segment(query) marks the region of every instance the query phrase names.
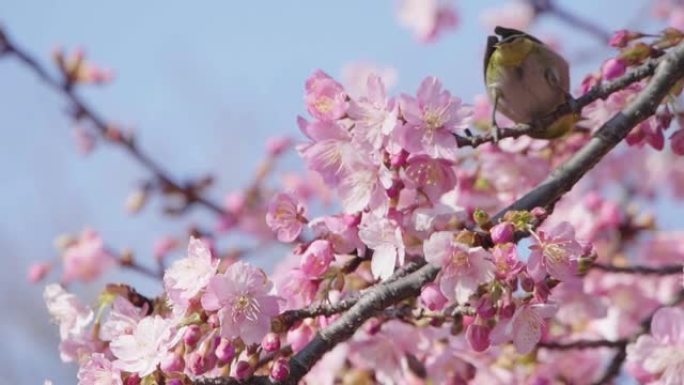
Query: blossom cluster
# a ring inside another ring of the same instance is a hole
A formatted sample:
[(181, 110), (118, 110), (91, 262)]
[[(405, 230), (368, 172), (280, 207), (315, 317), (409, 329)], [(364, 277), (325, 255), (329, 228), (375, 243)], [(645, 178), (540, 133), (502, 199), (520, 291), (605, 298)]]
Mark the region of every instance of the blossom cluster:
[[(638, 95), (646, 83), (636, 83), (586, 107), (582, 128), (551, 142), (524, 137), (485, 144), (475, 149), (460, 146), (458, 139), (487, 129), (492, 106), (482, 98), (471, 107), (447, 90), (436, 77), (425, 77), (414, 94), (389, 95), (381, 77), (370, 74), (364, 92), (351, 94), (341, 83), (319, 69), (306, 80), (304, 100), (309, 116), (296, 119), (306, 140), (295, 147), (308, 168), (339, 200), (341, 212), (316, 216), (308, 204), (313, 195), (294, 188), (256, 199), (245, 194), (231, 194), (226, 203), (229, 213), (219, 230), (239, 229), (269, 236), (292, 248), (269, 278), (263, 270), (233, 258), (218, 258), (210, 239), (190, 238), (187, 254), (163, 272), (164, 294), (148, 299), (125, 285), (110, 285), (92, 310), (58, 284), (45, 288), (47, 308), (59, 326), (61, 359), (80, 363), (79, 384), (185, 384), (204, 377), (231, 377), (241, 380), (263, 375), (280, 382), (290, 376), (289, 358), (306, 347), (320, 331), (339, 318), (335, 311), (293, 317), (290, 311), (337, 305), (392, 279), (409, 262), (427, 263), (440, 268), (435, 280), (422, 287), (418, 296), (385, 309), (327, 354), (307, 373), (304, 383), (458, 384), (475, 383), (510, 384), (590, 383), (601, 377), (606, 350), (559, 352), (549, 346), (586, 339), (616, 341), (639, 333), (642, 321), (682, 290), (681, 277), (652, 280), (591, 268), (597, 263), (616, 265), (622, 263), (681, 264), (683, 255), (679, 234), (661, 233), (641, 241), (636, 235), (653, 229), (653, 223), (600, 187), (605, 178), (600, 167), (548, 212), (551, 207), (517, 211), (504, 209), (542, 181), (610, 118)], [(671, 353), (682, 347), (681, 309), (674, 307), (656, 311), (650, 336), (642, 335), (626, 349), (636, 378), (675, 384), (684, 374), (682, 355)], [(64, 283), (95, 278), (115, 259), (96, 234), (90, 230), (64, 248)], [(656, 115), (641, 123), (609, 162), (623, 162), (647, 143), (658, 151), (664, 149), (664, 131), (672, 124), (672, 110), (664, 104)], [(587, 77), (580, 92), (616, 77), (647, 59), (629, 53), (605, 63), (601, 72)], [(629, 49), (635, 37), (617, 35), (614, 45)], [(672, 153), (680, 154), (680, 130), (671, 136)], [(35, 281), (46, 274), (47, 267), (38, 265), (31, 274)], [(269, 148), (275, 155), (290, 144), (279, 140)], [(165, 255), (175, 245), (162, 241), (156, 254)], [(653, 193), (635, 188), (628, 193), (651, 198)], [(530, 236), (527, 244), (519, 242), (521, 235)], [(654, 150), (649, 156), (670, 156)], [(615, 245), (634, 246), (629, 251)]]

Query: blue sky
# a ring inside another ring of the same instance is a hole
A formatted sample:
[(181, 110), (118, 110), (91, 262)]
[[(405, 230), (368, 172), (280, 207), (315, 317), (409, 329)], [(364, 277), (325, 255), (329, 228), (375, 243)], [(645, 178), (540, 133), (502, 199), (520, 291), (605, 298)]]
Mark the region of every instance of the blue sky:
[[(263, 151), (265, 139), (272, 135), (297, 134), (295, 116), (304, 112), (302, 99), (304, 79), (318, 67), (337, 77), (345, 63), (368, 61), (397, 68), (399, 78), (393, 92), (413, 92), (424, 76), (434, 75), (442, 79), (447, 88), (467, 101), (484, 90), (481, 81), (481, 55), (487, 31), (479, 24), (480, 10), (505, 1), (457, 1), (462, 25), (433, 46), (421, 45), (395, 22), (394, 1), (296, 2), (251, 1), (247, 2), (205, 1), (188, 8), (187, 2), (151, 1), (96, 2), (81, 0), (7, 0), (0, 3), (0, 21), (12, 38), (47, 63), (55, 46), (83, 46), (94, 61), (115, 69), (116, 81), (107, 87), (86, 89), (83, 94), (105, 116), (136, 130), (141, 145), (179, 178), (213, 172), (219, 181), (212, 193), (215, 199), (245, 184)], [(132, 219), (122, 208), (127, 193), (147, 173), (118, 150), (105, 145), (86, 158), (79, 155), (72, 140), (70, 123), (63, 113), (66, 103), (10, 58), (0, 61), (0, 175), (4, 176), (0, 196), (0, 243), (4, 268), (0, 273), (2, 285), (0, 335), (5, 347), (0, 352), (0, 369), (7, 384), (41, 384), (44, 378), (52, 378), (56, 385), (75, 383), (74, 367), (60, 364), (57, 352), (57, 329), (50, 325), (42, 305), (41, 288), (25, 284), (25, 271), (30, 262), (55, 257), (52, 240), (60, 233), (79, 231), (85, 224), (97, 228), (111, 245), (130, 246), (141, 253), (149, 253), (153, 238), (164, 233), (181, 233), (188, 223), (208, 218), (201, 211), (181, 220), (165, 220), (154, 205)], [(611, 31), (636, 18), (646, 2), (639, 0), (587, 1), (560, 1), (583, 16), (598, 21)], [(594, 50), (597, 58), (609, 55), (585, 35), (547, 18), (540, 20), (533, 31), (563, 37), (567, 55)], [(596, 66), (595, 60), (573, 68), (575, 86), (579, 75)], [(152, 282), (141, 283), (152, 293), (159, 289)], [(125, 276), (109, 274), (105, 280), (122, 280)], [(77, 291), (87, 291), (90, 287), (76, 286)]]

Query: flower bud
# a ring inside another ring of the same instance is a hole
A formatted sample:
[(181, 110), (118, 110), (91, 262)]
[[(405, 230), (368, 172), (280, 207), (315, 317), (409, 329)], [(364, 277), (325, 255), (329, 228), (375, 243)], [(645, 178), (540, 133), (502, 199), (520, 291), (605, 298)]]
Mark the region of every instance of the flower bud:
[(630, 41), (640, 38), (644, 35), (638, 32), (629, 31), (624, 29), (623, 30), (619, 30), (615, 32), (609, 41), (609, 45), (616, 48), (623, 48), (628, 45)]
[(127, 377), (124, 383), (124, 385), (138, 385), (141, 383), (141, 379), (136, 372)]
[(50, 271), (52, 267), (51, 263), (45, 262), (39, 262), (31, 265), (28, 271), (27, 278), (30, 283), (37, 283), (43, 279)]
[(224, 365), (232, 361), (236, 354), (236, 350), (231, 341), (225, 338), (221, 338), (214, 352), (220, 365)]
[(448, 301), (448, 300), (441, 292), (436, 284), (430, 283), (422, 289), (420, 297), (422, 302), (429, 310), (434, 311), (441, 310)]
[(290, 370), (289, 369), (289, 365), (288, 361), (284, 358), (280, 358), (276, 360), (271, 369), (270, 375), (273, 380), (278, 381), (284, 381), (289, 375)]
[(393, 155), (390, 159), (390, 163), (391, 167), (395, 168), (399, 168), (405, 166), (409, 153), (402, 149), (398, 154)]
[(318, 240), (313, 241), (302, 255), (300, 266), (301, 269), (307, 276), (315, 278), (319, 277), (324, 274), (327, 270), (334, 257), (332, 246), (327, 240), (322, 240), (318, 239)]
[(248, 377), (252, 374), (253, 369), (250, 364), (246, 361), (241, 360), (237, 362), (235, 369), (235, 376), (238, 380), (242, 380), (247, 378)]
[(194, 346), (198, 342), (201, 337), (202, 333), (199, 325), (193, 324), (188, 326), (183, 336), (184, 343), (189, 346)]
[(500, 317), (504, 319), (507, 319), (512, 317), (515, 312), (515, 308), (516, 308), (515, 304), (511, 303), (506, 305), (505, 305), (501, 308), (500, 313)]
[(174, 352), (170, 352), (172, 353), (167, 354), (165, 358), (161, 361), (160, 366), (161, 370), (167, 373), (172, 372), (182, 372), (185, 367), (185, 363), (182, 356)]
[(284, 152), (291, 146), (292, 140), (288, 137), (280, 136), (282, 137), (272, 137), (267, 139), (266, 146), (267, 152), (269, 156), (274, 157), (280, 156)]
[(627, 67), (624, 61), (618, 58), (612, 58), (603, 63), (602, 70), (602, 75), (605, 80), (611, 80), (620, 76), (624, 74)]
[(262, 348), (267, 352), (272, 353), (270, 352), (275, 352), (279, 350), (281, 345), (280, 341), (280, 337), (277, 334), (273, 333), (268, 333), (264, 338), (262, 342)]
[(489, 335), (490, 331), (486, 326), (482, 325), (475, 324), (471, 324), (468, 328), (466, 332), (466, 339), (473, 350), (477, 352), (482, 352), (486, 350), (490, 345)]
[(480, 301), (477, 307), (476, 311), (479, 316), (484, 319), (490, 319), (496, 315), (497, 309), (492, 302), (491, 298), (485, 295)]
[(534, 280), (528, 275), (526, 274), (523, 276), (521, 276), (520, 284), (522, 289), (527, 292), (531, 292), (534, 291), (535, 284)]
[(183, 385), (183, 381), (181, 379), (177, 378), (172, 378), (170, 379), (166, 379), (165, 385)]
[(511, 223), (507, 222), (503, 222), (496, 225), (490, 229), (490, 234), (493, 242), (497, 244), (507, 243), (512, 241), (515, 229)]
[(670, 138), (671, 147), (674, 154), (679, 155), (684, 155), (684, 129), (680, 129), (672, 134)]

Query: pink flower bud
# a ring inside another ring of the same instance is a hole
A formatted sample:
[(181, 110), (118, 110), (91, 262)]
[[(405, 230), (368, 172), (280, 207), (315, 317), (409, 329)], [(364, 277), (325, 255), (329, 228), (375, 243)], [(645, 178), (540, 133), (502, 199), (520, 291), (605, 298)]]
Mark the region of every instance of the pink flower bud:
[(641, 38), (643, 35), (638, 32), (634, 32), (623, 29), (615, 32), (613, 36), (610, 38), (609, 43), (610, 46), (618, 48), (623, 48), (627, 46), (629, 42), (635, 39)]
[(203, 374), (214, 368), (217, 362), (216, 357), (212, 352), (209, 354), (201, 354), (198, 350), (189, 354), (187, 361), (187, 365), (190, 372), (194, 375), (198, 376)]
[(390, 159), (390, 163), (391, 167), (396, 168), (398, 168), (403, 167), (406, 163), (409, 153), (406, 151), (402, 149), (398, 154), (393, 155)]
[(249, 362), (241, 360), (237, 362), (235, 369), (235, 376), (238, 380), (242, 380), (245, 379), (250, 376), (253, 370), (253, 369), (249, 363)]
[(235, 358), (236, 352), (235, 348), (231, 342), (231, 341), (225, 338), (220, 338), (220, 341), (217, 346), (215, 350), (215, 354), (220, 365), (224, 365), (230, 362)]
[(127, 378), (124, 384), (125, 385), (138, 385), (141, 383), (141, 379), (138, 375), (137, 373), (133, 373)]
[(280, 338), (277, 334), (273, 333), (268, 333), (264, 338), (262, 342), (262, 348), (267, 352), (275, 352), (279, 350), (281, 345), (280, 342)]
[(283, 136), (279, 137), (272, 137), (267, 139), (266, 146), (267, 152), (269, 156), (275, 157), (280, 155), (288, 149), (292, 145), (292, 140), (288, 137)]
[(166, 379), (165, 385), (183, 385), (183, 381), (181, 379), (177, 378), (172, 378), (170, 379)]
[(498, 224), (491, 228), (490, 233), (493, 242), (497, 244), (507, 243), (512, 241), (515, 230), (513, 225), (509, 222), (503, 222)]
[(530, 213), (535, 217), (539, 219), (545, 219), (548, 214), (546, 210), (544, 208), (540, 207), (536, 207), (532, 209)]
[(163, 259), (167, 254), (175, 249), (179, 246), (178, 240), (172, 237), (168, 236), (164, 236), (156, 240), (153, 247), (153, 253), (156, 260), (159, 261)]
[(398, 180), (393, 182), (392, 186), (387, 190), (387, 194), (388, 198), (393, 199), (394, 199), (398, 198), (400, 193), (405, 186), (404, 185), (400, 180)]
[(422, 302), (429, 310), (434, 311), (441, 310), (448, 301), (448, 300), (441, 292), (436, 284), (430, 283), (422, 289), (420, 297)]
[(161, 361), (160, 366), (161, 370), (168, 373), (171, 372), (182, 372), (185, 367), (185, 363), (182, 356), (176, 353), (170, 352), (172, 353), (167, 354), (165, 358)]
[(512, 317), (515, 312), (516, 308), (515, 304), (511, 303), (506, 305), (505, 305), (501, 308), (500, 313), (500, 317), (504, 319), (507, 319)]
[(490, 345), (489, 335), (490, 331), (486, 326), (482, 325), (475, 324), (471, 324), (468, 328), (466, 332), (466, 339), (473, 350), (477, 352), (482, 352), (486, 350)]
[(483, 297), (479, 303), (476, 310), (478, 315), (484, 319), (490, 319), (496, 315), (497, 309), (492, 302), (491, 297)]
[(534, 281), (529, 275), (525, 274), (526, 275), (519, 277), (521, 278), (520, 283), (522, 289), (527, 292), (532, 292), (534, 291), (535, 283)]
[(37, 283), (43, 279), (50, 271), (52, 267), (51, 263), (43, 262), (38, 262), (40, 263), (35, 263), (30, 266), (28, 271), (27, 278), (30, 283)]
[(299, 327), (289, 332), (287, 336), (287, 342), (291, 345), (292, 349), (296, 352), (300, 350), (305, 346), (313, 339), (314, 333), (313, 329), (306, 323), (302, 323)]
[(684, 129), (680, 129), (672, 134), (670, 137), (672, 151), (677, 155), (684, 155)]
[(184, 343), (189, 346), (194, 346), (199, 340), (202, 334), (200, 327), (200, 326), (194, 324), (189, 326), (188, 327), (183, 336)]
[(302, 271), (308, 276), (314, 278), (318, 278), (326, 272), (333, 259), (333, 252), (332, 245), (326, 240), (320, 240), (320, 239), (312, 242), (302, 255), (300, 266)]
[(602, 69), (602, 75), (605, 80), (611, 80), (620, 76), (624, 74), (627, 67), (624, 61), (620, 59), (616, 58), (612, 58), (603, 63)]
[(284, 358), (278, 358), (273, 365), (270, 372), (271, 378), (277, 381), (284, 381), (289, 375), (289, 365), (288, 361)]

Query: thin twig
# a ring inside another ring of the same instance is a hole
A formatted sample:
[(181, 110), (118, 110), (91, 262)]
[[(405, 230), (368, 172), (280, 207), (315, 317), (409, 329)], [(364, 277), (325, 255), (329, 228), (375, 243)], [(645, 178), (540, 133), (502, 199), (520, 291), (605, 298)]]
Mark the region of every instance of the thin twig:
[(205, 207), (217, 214), (223, 216), (232, 215), (226, 211), (217, 203), (201, 195), (193, 185), (180, 182), (176, 180), (156, 161), (140, 149), (132, 138), (123, 136), (111, 141), (108, 137), (110, 126), (105, 119), (76, 94), (72, 85), (67, 82), (63, 82), (50, 74), (47, 69), (25, 50), (9, 39), (4, 32), (0, 30), (2, 53), (17, 59), (36, 74), (41, 81), (63, 96), (71, 103), (76, 115), (80, 118), (86, 118), (92, 123), (101, 137), (111, 143), (116, 144), (134, 158), (140, 164), (153, 174), (163, 190), (178, 193), (184, 197), (186, 206), (197, 204)]
[(593, 264), (591, 268), (602, 271), (615, 273), (646, 275), (669, 275), (682, 274), (684, 266), (682, 265), (668, 265), (659, 267), (639, 266), (618, 266), (599, 264)]

